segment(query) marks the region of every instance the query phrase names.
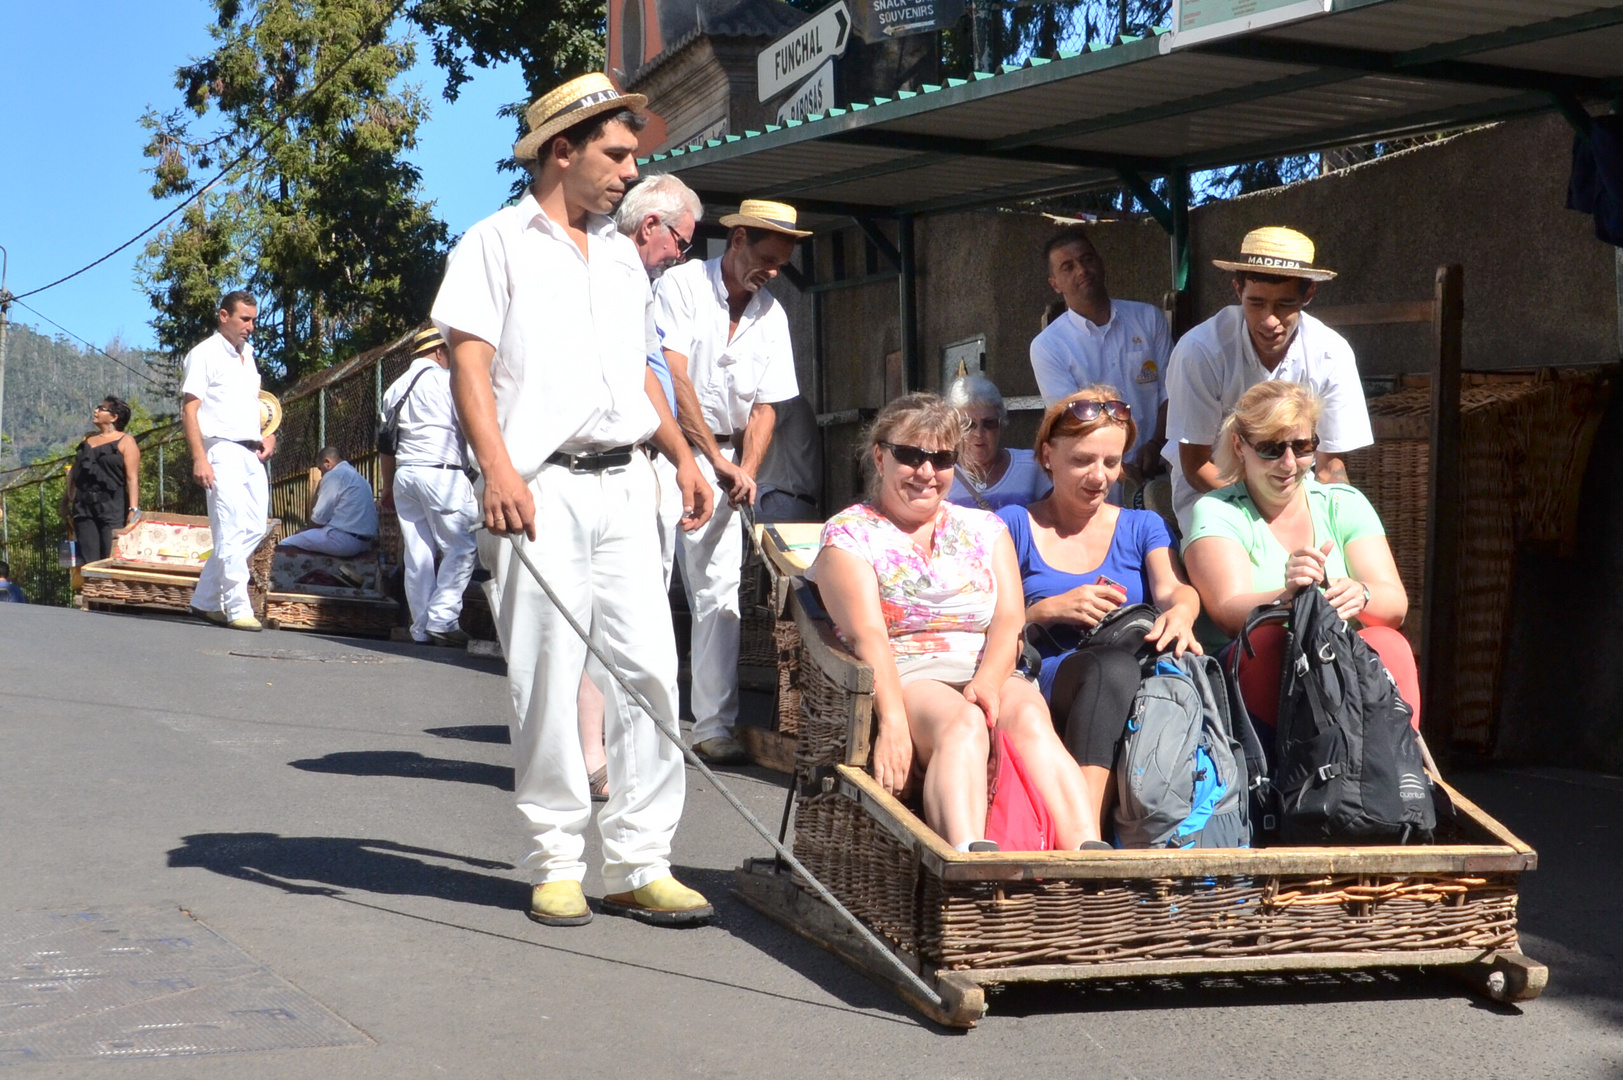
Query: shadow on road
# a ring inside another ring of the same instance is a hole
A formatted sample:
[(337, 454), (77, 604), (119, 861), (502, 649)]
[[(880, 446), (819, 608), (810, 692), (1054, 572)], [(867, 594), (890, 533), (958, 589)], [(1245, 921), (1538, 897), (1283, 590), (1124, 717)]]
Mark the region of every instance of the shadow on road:
[(471, 725), (423, 729), (424, 733), (439, 738), (495, 744), (510, 744), (510, 729), (505, 725)]
[(422, 778), (485, 785), (509, 792), (514, 791), (514, 773), (511, 767), (454, 759), (430, 758), (415, 751), (375, 751), (334, 752), (321, 758), (303, 759), (289, 762), (290, 766), (304, 771), (359, 776), (392, 776), (417, 779)]
[[(167, 853), (170, 868), (198, 867), (233, 878), (276, 887), (290, 894), (342, 896), (347, 889), (390, 895), (413, 895), (520, 911), (528, 904), (529, 886), (511, 877), (480, 873), (468, 868), (511, 871), (511, 865), (381, 840), (335, 837), (286, 837), (266, 832), (196, 834), (182, 838), (183, 844)], [(423, 859), (446, 860), (462, 866), (438, 865)]]

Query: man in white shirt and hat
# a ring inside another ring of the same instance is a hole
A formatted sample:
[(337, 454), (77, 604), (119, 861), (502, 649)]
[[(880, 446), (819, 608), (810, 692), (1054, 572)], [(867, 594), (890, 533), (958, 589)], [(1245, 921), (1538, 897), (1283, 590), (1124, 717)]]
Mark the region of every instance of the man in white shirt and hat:
[(381, 405), (380, 423), (395, 417), (394, 454), (380, 454), (384, 502), (395, 510), (400, 525), (405, 591), (412, 620), (410, 632), (413, 641), (451, 647), (466, 646), (469, 636), (459, 627), (464, 593), (478, 561), (475, 531), (482, 517), (464, 466), (462, 438), (452, 398), (448, 348), (439, 330), (431, 327), (414, 336), (412, 363), (385, 391)]
[(262, 629), (250, 602), (248, 560), (267, 532), (269, 497), (265, 462), (274, 451), (275, 434), (261, 435), (260, 379), (249, 340), (257, 317), (257, 304), (251, 293), (233, 290), (221, 299), (216, 333), (187, 353), (183, 366), (181, 418), (196, 482), (205, 489), (213, 546), (192, 595), (192, 612), (218, 624), (254, 632)]
[(768, 200), (745, 199), (737, 212), (719, 219), (730, 230), (725, 251), (715, 259), (678, 266), (662, 275), (655, 296), (655, 320), (672, 376), (682, 430), (698, 452), (699, 467), (716, 491), (716, 509), (706, 528), (681, 537), (679, 556), (692, 619), (691, 646), (693, 749), (709, 763), (744, 763), (749, 757), (731, 735), (738, 716), (738, 669), (741, 622), (739, 594), (743, 541), (739, 509), (756, 502), (756, 476), (772, 438), (775, 419), (773, 404), (799, 395), (786, 314), (766, 287), (793, 255), (796, 243), (811, 232), (798, 229), (795, 208)]
[[(533, 878), (529, 917), (548, 925), (580, 925), (593, 917), (582, 890), (584, 837), (592, 811), (576, 717), (576, 698), (587, 649), (514, 552), (521, 546), (568, 611), (666, 723), (674, 724), (678, 707), (674, 632), (662, 596), (654, 469), (640, 445), (648, 439), (676, 460), (684, 511), (702, 522), (709, 493), (645, 363), (648, 278), (634, 246), (607, 217), (633, 180), (643, 95), (621, 95), (602, 73), (572, 79), (531, 104), (514, 156), (534, 178), (523, 199), (469, 228), (451, 255), (431, 316), (450, 346), (452, 390), (459, 422), (479, 464), (485, 533), (479, 538), (481, 559), (493, 574), (490, 593), (514, 702), (515, 796), (530, 842), (521, 865)], [(707, 900), (672, 877), (668, 858), (686, 787), (680, 750), (659, 733), (653, 720), (612, 684), (604, 734), (611, 795), (600, 814), (606, 911), (658, 925), (693, 924), (714, 914)]]
[(321, 475), (309, 517), (312, 527), (287, 537), (279, 546), (342, 558), (350, 558), (371, 550), (376, 542), (378, 527), (377, 507), (371, 485), (351, 464), (344, 460), (338, 448), (328, 446), (319, 452), (316, 466)]
[(1247, 389), (1263, 380), (1282, 379), (1306, 385), (1324, 401), (1314, 472), (1322, 483), (1347, 483), (1344, 455), (1374, 442), (1354, 353), (1345, 339), (1304, 310), (1316, 295), (1317, 283), (1335, 278), (1335, 271), (1314, 265), (1316, 247), (1306, 235), (1289, 228), (1269, 226), (1245, 234), (1238, 259), (1213, 259), (1214, 266), (1233, 272), (1236, 302), (1184, 334), (1172, 351), (1168, 381), (1167, 445), (1163, 453), (1172, 469), (1174, 505), (1180, 527), (1187, 530), (1194, 501), (1218, 485), (1218, 470), (1210, 456), (1220, 425)]
[(1084, 225), (1071, 225), (1057, 231), (1044, 246), (1049, 286), (1065, 301), (1065, 309), (1030, 342), (1030, 360), (1039, 390), (1047, 406), (1064, 399), (1082, 389), (1099, 384), (1114, 387), (1128, 403), (1137, 422), (1138, 442), (1128, 449), (1125, 460), (1137, 473), (1137, 482), (1164, 471), (1160, 456), (1165, 437), (1167, 399), (1166, 374), (1171, 342), (1167, 320), (1158, 306), (1113, 298), (1108, 294), (1106, 268)]

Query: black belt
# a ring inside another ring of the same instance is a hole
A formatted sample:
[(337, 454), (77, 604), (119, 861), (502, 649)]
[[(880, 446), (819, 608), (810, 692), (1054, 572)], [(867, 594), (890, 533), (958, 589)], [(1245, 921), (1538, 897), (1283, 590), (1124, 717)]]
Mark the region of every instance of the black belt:
[(577, 473), (597, 473), (613, 468), (624, 466), (630, 463), (634, 449), (630, 444), (606, 450), (571, 455), (561, 451), (555, 452), (545, 459), (547, 464), (563, 466)]
[(329, 526), (324, 527), (355, 539), (367, 542), (374, 542), (377, 537), (359, 534)]
[(461, 471), (464, 467), (459, 464), (437, 463), (404, 463), (397, 466), (400, 468), (410, 468), (417, 467), (447, 470), (456, 470)]
[(734, 446), (738, 446), (740, 442), (740, 433), (724, 434), (711, 432), (718, 445)]
[(263, 443), (258, 440), (232, 440), (237, 444), (257, 453), (263, 451)]

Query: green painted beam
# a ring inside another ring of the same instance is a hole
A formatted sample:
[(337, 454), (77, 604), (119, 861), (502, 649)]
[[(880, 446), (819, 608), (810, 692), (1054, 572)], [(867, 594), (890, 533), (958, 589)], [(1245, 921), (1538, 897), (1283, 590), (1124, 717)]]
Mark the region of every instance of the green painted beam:
[(1084, 168), (1127, 169), (1160, 173), (1170, 166), (1166, 161), (1150, 157), (1041, 146), (1007, 147), (988, 141), (877, 128), (848, 132), (830, 136), (831, 141), (868, 146), (907, 150), (950, 157), (981, 157), (991, 159)]
[(902, 256), (898, 249), (878, 227), (874, 219), (858, 217), (856, 221), (858, 227), (869, 241), (875, 246), (892, 268), (898, 271), (902, 270)]
[(1121, 181), (1157, 222), (1169, 235), (1173, 234), (1175, 226), (1173, 211), (1153, 189), (1146, 179), (1136, 171), (1121, 168), (1117, 173)]
[(1527, 24), (1500, 31), (1477, 35), (1414, 50), (1400, 54), (1405, 64), (1422, 64), (1437, 60), (1450, 59), (1535, 43), (1584, 32), (1623, 24), (1623, 6), (1612, 6), (1574, 15)]

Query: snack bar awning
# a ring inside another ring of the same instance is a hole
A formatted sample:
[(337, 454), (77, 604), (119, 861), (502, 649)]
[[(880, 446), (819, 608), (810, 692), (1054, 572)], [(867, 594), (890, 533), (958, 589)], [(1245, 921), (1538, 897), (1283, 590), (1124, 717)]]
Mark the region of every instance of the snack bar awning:
[[(711, 204), (734, 204), (744, 196), (786, 199), (810, 214), (902, 216), (1011, 202), (1124, 184), (1144, 198), (1150, 176), (1171, 178), (1170, 203), (1186, 200), (1188, 173), (1200, 169), (1420, 134), (1558, 109), (1582, 125), (1586, 105), (1623, 94), (1623, 8), (1575, 0), (1323, 0), (1321, 13), (1295, 22), (1184, 45), (1175, 31), (931, 86), (793, 122), (652, 155), (645, 168), (679, 175)], [(1147, 201), (1160, 217), (1174, 212), (1152, 194)]]

